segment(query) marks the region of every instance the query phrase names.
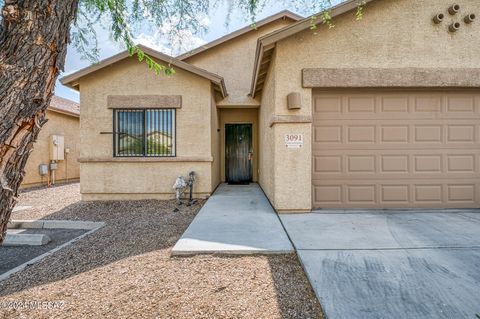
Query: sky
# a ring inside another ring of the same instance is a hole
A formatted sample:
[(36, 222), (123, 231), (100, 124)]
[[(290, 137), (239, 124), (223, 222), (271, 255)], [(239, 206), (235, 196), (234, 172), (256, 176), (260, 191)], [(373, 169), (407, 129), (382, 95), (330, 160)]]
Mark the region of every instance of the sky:
[[(192, 34), (187, 31), (183, 36), (184, 42), (189, 44), (189, 48), (182, 48), (165, 40), (165, 34), (168, 34), (169, 25), (165, 25), (156, 32), (146, 30), (138, 34), (134, 34), (134, 40), (137, 44), (141, 44), (170, 55), (175, 56), (186, 51), (194, 49), (200, 46), (246, 26), (251, 25), (251, 21), (238, 10), (233, 10), (227, 23), (228, 6), (227, 0), (219, 3), (223, 4), (211, 9), (203, 24), (207, 27), (207, 31), (203, 34), (199, 35)], [(330, 2), (333, 6), (345, 0), (267, 0), (265, 6), (256, 13), (257, 21), (265, 18), (283, 10), (289, 10), (302, 16), (306, 16), (316, 13), (321, 10), (323, 4)], [(108, 21), (100, 20), (95, 27), (97, 34), (98, 47), (100, 51), (99, 57), (100, 61), (126, 49), (122, 45), (111, 40), (108, 29), (109, 25)], [(82, 58), (73, 45), (69, 45), (65, 65), (65, 71), (60, 74), (59, 79), (66, 75), (84, 68), (92, 64), (91, 62)], [(78, 102), (81, 97), (78, 92), (61, 85), (58, 79), (55, 88), (55, 94), (62, 97)], [(0, 0), (0, 5), (3, 1), (4, 0)], [(103, 28), (102, 23), (106, 24)]]
[[(226, 24), (226, 17), (228, 10), (226, 6), (220, 6), (210, 12), (208, 18), (205, 22), (207, 29), (206, 33), (198, 36), (194, 35), (185, 35), (191, 45), (192, 49), (214, 40), (224, 35), (251, 24), (248, 20), (238, 12), (233, 11), (227, 27)], [(109, 32), (100, 27), (96, 27), (100, 52), (100, 61), (124, 50), (122, 45), (114, 42), (110, 39)], [(58, 77), (60, 78), (65, 75), (76, 71), (91, 65), (90, 61), (81, 58), (81, 56), (72, 45), (68, 45), (65, 71)], [(143, 44), (168, 54), (172, 54), (170, 45), (154, 33), (144, 32), (145, 33), (135, 34), (135, 42)], [(281, 2), (273, 1), (261, 11), (257, 13), (257, 21), (285, 9), (293, 9), (287, 7)], [(56, 95), (79, 102), (79, 93), (60, 84), (58, 79), (54, 90)], [(178, 46), (173, 50), (179, 51)]]

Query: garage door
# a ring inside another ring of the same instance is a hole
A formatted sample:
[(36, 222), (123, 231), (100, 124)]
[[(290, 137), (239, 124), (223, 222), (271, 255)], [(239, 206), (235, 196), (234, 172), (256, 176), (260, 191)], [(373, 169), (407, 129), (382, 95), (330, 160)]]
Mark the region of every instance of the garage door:
[(372, 90), (350, 91), (314, 91), (313, 106), (314, 106), (312, 195), (314, 208), (451, 208), (480, 207), (480, 92), (476, 91), (392, 91)]

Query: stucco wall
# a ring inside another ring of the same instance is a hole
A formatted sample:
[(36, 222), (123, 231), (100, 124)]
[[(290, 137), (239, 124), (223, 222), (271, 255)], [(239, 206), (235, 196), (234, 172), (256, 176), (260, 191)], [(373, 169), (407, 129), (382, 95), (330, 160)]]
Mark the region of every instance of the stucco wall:
[[(193, 169), (197, 174), (197, 181), (194, 188), (195, 196), (203, 196), (212, 192), (212, 137), (211, 118), (212, 106), (210, 81), (186, 71), (178, 69), (176, 74), (170, 77), (156, 74), (134, 58), (128, 58), (83, 78), (80, 83), (82, 116), (81, 121), (81, 192), (84, 199), (127, 199), (150, 198), (173, 198), (172, 186), (179, 175), (187, 176)], [(152, 94), (161, 95), (182, 95), (182, 108), (176, 110), (176, 158), (146, 158), (126, 159), (113, 157), (113, 110), (107, 108), (107, 95), (150, 95)]]
[(60, 135), (64, 136), (65, 148), (70, 148), (70, 153), (66, 154), (66, 161), (58, 161), (58, 168), (56, 171), (56, 182), (63, 182), (69, 180), (74, 180), (79, 178), (79, 166), (78, 159), (80, 151), (79, 141), (80, 137), (80, 123), (79, 118), (52, 111), (47, 111), (47, 117), (48, 121), (43, 127), (34, 146), (33, 151), (30, 155), (25, 168), (26, 174), (21, 187), (28, 187), (47, 182), (47, 175), (42, 179), (39, 173), (39, 164), (48, 164), (50, 161), (50, 153), (49, 144), (51, 135)]
[(184, 61), (222, 76), (225, 80), (225, 82), (229, 96), (224, 100), (218, 103), (220, 105), (259, 105), (258, 101), (255, 101), (248, 96), (250, 90), (257, 39), (266, 34), (291, 24), (293, 20), (287, 19), (281, 19), (254, 30), (211, 49), (198, 54), (187, 59)]
[(221, 162), (223, 158), (221, 154), (220, 147), (221, 134), (218, 130), (220, 129), (220, 119), (219, 110), (217, 109), (213, 91), (212, 89), (211, 106), (211, 141), (212, 157), (213, 157), (211, 177), (212, 189), (214, 189), (218, 186), (221, 181)]
[[(330, 29), (320, 26), (316, 35), (310, 30), (299, 33), (277, 43), (276, 51), (275, 80), (269, 79), (263, 93), (262, 106), (271, 104), (271, 94), (267, 92), (267, 85), (275, 86), (274, 113), (278, 115), (312, 115), (312, 89), (302, 89), (302, 68), (396, 68), (409, 67), (432, 68), (480, 68), (480, 46), (472, 44), (480, 42), (480, 24), (476, 22), (470, 25), (463, 23), (463, 17), (468, 13), (480, 14), (480, 6), (478, 0), (466, 0), (459, 3), (462, 7), (461, 13), (453, 18), (445, 11), (453, 3), (448, 0), (380, 0), (368, 5), (363, 20), (357, 22), (352, 13), (334, 19), (335, 28)], [(307, 147), (294, 153), (281, 147), (285, 133), (304, 133), (306, 146), (310, 145), (308, 139), (312, 134), (311, 124), (277, 124), (275, 128), (275, 158), (283, 160), (275, 162), (275, 207), (280, 210), (308, 210), (311, 206), (311, 148)], [(288, 111), (286, 103), (286, 96), (291, 92), (301, 92), (303, 106), (302, 110)], [(462, 22), (461, 30), (454, 35), (447, 32), (448, 24), (454, 19)], [(433, 24), (432, 17), (439, 12), (445, 13), (447, 22), (439, 26)]]
[(253, 181), (256, 182), (258, 181), (258, 156), (259, 152), (258, 143), (258, 109), (254, 108), (249, 109), (220, 109), (220, 116), (221, 154), (221, 177), (222, 181), (226, 181), (225, 170), (225, 124), (252, 124), (253, 136), (252, 135), (253, 143), (253, 168), (252, 166), (253, 174)]
[(259, 157), (259, 183), (272, 204), (275, 206), (275, 176), (274, 172), (275, 168), (275, 126), (270, 128), (270, 121), (275, 112), (275, 104), (276, 70), (275, 66), (276, 62), (276, 54), (274, 53), (272, 57), (270, 68), (263, 91), (262, 98), (262, 105), (259, 110)]

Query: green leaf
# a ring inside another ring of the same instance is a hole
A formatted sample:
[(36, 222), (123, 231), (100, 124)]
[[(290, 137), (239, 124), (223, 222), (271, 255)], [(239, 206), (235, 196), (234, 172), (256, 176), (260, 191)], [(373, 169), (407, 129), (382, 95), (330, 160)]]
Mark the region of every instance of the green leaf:
[(145, 56), (145, 54), (142, 50), (138, 49), (137, 52), (137, 56), (139, 61), (142, 62)]

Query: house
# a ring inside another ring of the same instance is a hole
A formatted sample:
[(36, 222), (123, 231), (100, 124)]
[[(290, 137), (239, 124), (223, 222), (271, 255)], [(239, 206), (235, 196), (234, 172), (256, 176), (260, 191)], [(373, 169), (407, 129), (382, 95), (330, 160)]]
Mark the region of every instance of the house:
[(80, 175), (80, 170), (78, 160), (80, 152), (79, 144), (80, 132), (80, 113), (79, 104), (70, 100), (57, 96), (53, 96), (50, 105), (47, 109), (46, 114), (47, 123), (43, 127), (35, 143), (33, 150), (28, 159), (25, 168), (25, 176), (21, 185), (22, 189), (34, 186), (52, 184), (78, 180)]
[[(355, 19), (359, 1), (352, 0), (333, 7), (330, 12), (335, 28), (330, 28), (319, 18), (301, 18), (289, 12), (283, 12), (258, 22), (256, 29), (247, 27), (175, 59), (145, 47), (145, 52), (161, 63), (170, 65), (177, 71), (174, 76), (158, 76), (125, 52), (63, 78), (61, 83), (80, 91), (82, 114), (81, 144), (81, 191), (84, 200), (164, 198), (173, 198), (172, 186), (177, 176), (195, 171), (198, 177), (194, 189), (196, 197), (209, 196), (221, 182), (239, 183), (257, 181), (278, 212), (306, 212), (319, 208), (407, 208), (480, 207), (480, 45), (480, 21), (475, 21), (475, 15), (480, 15), (480, 3), (476, 0), (462, 0), (453, 9), (451, 0), (367, 0), (363, 20)], [(163, 145), (153, 152), (148, 151), (147, 133), (156, 131), (172, 138), (171, 148)], [(144, 138), (141, 149), (128, 153), (132, 147), (119, 145), (125, 133)]]

